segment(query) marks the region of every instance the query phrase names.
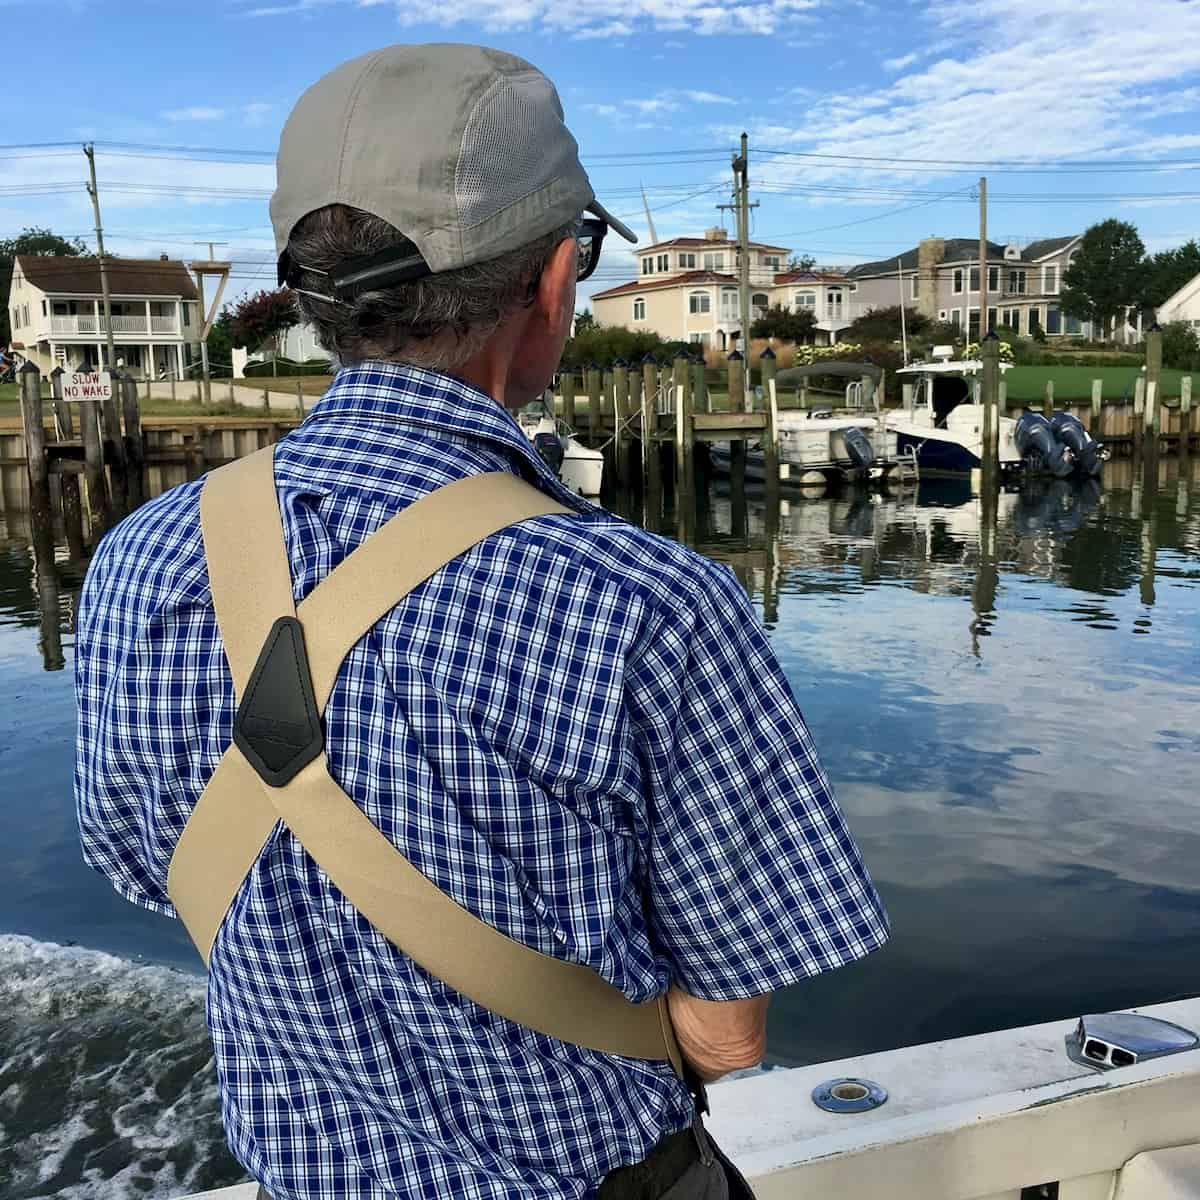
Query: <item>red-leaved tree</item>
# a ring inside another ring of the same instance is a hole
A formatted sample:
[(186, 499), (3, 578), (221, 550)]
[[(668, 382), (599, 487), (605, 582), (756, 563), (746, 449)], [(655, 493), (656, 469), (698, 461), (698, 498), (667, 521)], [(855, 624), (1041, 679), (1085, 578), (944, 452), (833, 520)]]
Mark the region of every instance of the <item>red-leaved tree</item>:
[(241, 345), (253, 353), (265, 348), (270, 350), (274, 359), (284, 334), (300, 321), (292, 292), (287, 287), (274, 290), (263, 290), (242, 300), (232, 308), (231, 330), (235, 345)]

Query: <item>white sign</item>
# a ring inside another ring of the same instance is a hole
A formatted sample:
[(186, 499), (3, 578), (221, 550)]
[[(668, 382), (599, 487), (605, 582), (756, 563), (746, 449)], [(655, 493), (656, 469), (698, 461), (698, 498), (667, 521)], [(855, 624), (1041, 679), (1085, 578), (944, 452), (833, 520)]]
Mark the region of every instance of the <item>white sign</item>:
[(102, 401), (111, 399), (113, 395), (112, 378), (110, 372), (65, 372), (62, 377), (63, 400), (76, 402), (97, 400)]

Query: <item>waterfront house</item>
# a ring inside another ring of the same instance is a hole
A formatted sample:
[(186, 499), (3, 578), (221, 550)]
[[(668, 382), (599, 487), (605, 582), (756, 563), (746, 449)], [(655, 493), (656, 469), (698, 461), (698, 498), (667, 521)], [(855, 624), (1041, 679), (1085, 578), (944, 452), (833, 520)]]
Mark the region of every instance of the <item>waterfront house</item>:
[[(8, 305), (14, 347), (46, 372), (57, 366), (81, 370), (107, 365), (107, 332), (104, 326), (99, 260), (94, 257), (20, 255), (15, 259)], [(108, 257), (107, 268), (115, 358), (136, 375), (183, 374), (199, 356), (201, 324), (196, 286), (184, 263), (163, 257), (154, 261)]]
[(1200, 273), (1165, 300), (1156, 310), (1156, 319), (1160, 325), (1180, 321), (1187, 323), (1200, 337)]
[[(979, 338), (980, 246), (978, 239), (930, 237), (895, 256), (851, 268), (846, 274), (856, 284), (858, 304), (864, 308), (885, 308), (899, 305), (962, 330), (970, 341)], [(1004, 325), (1027, 337), (1039, 329), (1049, 338), (1090, 336), (1090, 325), (1062, 313), (1060, 300), (1064, 276), (1081, 241), (1081, 234), (1039, 240), (1026, 245), (987, 243), (988, 328)]]
[[(638, 273), (635, 279), (592, 295), (592, 310), (599, 324), (652, 331), (667, 339), (731, 350), (741, 333), (738, 275), (738, 245), (723, 228), (712, 228), (702, 238), (680, 237), (634, 250)], [(749, 272), (752, 317), (757, 319), (770, 307), (781, 305), (793, 311), (805, 306), (816, 313), (820, 341), (833, 342), (862, 310), (852, 299), (854, 285), (843, 273), (830, 271), (785, 271), (789, 248), (751, 241)]]

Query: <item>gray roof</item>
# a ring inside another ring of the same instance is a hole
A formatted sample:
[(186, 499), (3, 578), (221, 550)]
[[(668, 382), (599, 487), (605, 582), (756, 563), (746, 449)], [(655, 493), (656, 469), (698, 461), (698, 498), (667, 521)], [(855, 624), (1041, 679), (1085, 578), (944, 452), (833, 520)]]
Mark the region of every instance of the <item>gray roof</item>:
[[(917, 269), (919, 248), (913, 247), (898, 256), (852, 267), (845, 273), (851, 279), (893, 275), (897, 272), (897, 257), (900, 271), (911, 271)], [(943, 263), (974, 261), (978, 258), (979, 242), (977, 238), (949, 238), (944, 241)], [(1044, 239), (1032, 243), (1022, 250), (1020, 261), (1031, 262), (1061, 250), (1075, 240), (1078, 234), (1064, 237)], [(988, 241), (988, 259), (1003, 260), (1006, 248), (1004, 244)]]
[(1022, 250), (1022, 258), (1027, 261), (1034, 261), (1060, 251), (1077, 239), (1080, 235), (1071, 235), (1071, 236), (1043, 239), (1031, 243)]

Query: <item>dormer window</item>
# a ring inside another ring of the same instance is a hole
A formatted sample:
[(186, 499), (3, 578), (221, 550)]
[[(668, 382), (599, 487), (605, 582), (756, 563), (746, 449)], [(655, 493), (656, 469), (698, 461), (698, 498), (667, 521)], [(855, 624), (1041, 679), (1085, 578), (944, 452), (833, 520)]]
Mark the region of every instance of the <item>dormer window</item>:
[(642, 275), (648, 275), (653, 273), (654, 269), (654, 263), (653, 256), (648, 256), (641, 259), (641, 271)]
[(778, 271), (780, 268), (781, 260), (779, 255), (770, 255), (764, 254), (762, 260), (765, 267)]
[(1004, 254), (1005, 261), (1014, 261), (1019, 260), (1021, 256), (1020, 249), (1015, 245), (1010, 244), (1005, 247)]
[(725, 261), (725, 257), (723, 253), (705, 253), (703, 256), (703, 266), (705, 270), (714, 271), (720, 271), (724, 269)]
[[(1058, 266), (1053, 264), (1044, 266), (1043, 271), (1043, 291), (1047, 294), (1057, 294), (1059, 290), (1058, 279)], [(1050, 332), (1049, 327), (1046, 332)]]
[(680, 269), (696, 269), (697, 257), (694, 252), (684, 252), (679, 254), (679, 265)]
[(669, 271), (669, 255), (664, 253), (657, 256), (656, 267), (658, 272), (664, 273)]

